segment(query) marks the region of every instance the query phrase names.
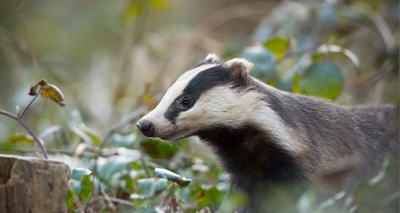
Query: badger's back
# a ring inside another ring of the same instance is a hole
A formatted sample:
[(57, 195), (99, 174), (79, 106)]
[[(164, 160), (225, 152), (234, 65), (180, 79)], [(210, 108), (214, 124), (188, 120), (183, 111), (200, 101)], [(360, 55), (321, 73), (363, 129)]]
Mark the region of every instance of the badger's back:
[(372, 178), (381, 170), (384, 158), (390, 153), (395, 155), (398, 159), (399, 153), (399, 107), (394, 105), (377, 105), (367, 106), (345, 107), (340, 106), (328, 101), (307, 96), (280, 91), (253, 79), (253, 84), (258, 91), (265, 94), (265, 103), (276, 112), (288, 128), (292, 129), (292, 133), (299, 143), (304, 145), (308, 148), (297, 156), (302, 158), (302, 166), (307, 168), (310, 172), (310, 178), (317, 181), (338, 173), (346, 171), (342, 176), (343, 182), (335, 181), (333, 188), (336, 192), (340, 190), (351, 188), (360, 178)]

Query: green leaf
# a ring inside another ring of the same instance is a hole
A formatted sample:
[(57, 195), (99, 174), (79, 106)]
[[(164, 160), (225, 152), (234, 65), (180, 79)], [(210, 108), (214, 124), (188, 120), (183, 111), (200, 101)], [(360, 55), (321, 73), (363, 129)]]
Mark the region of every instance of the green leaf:
[(78, 199), (74, 199), (79, 197), (76, 191), (74, 190), (68, 190), (67, 200), (66, 201), (66, 205), (69, 210), (74, 211), (75, 209), (75, 203), (74, 201)]
[(264, 43), (264, 47), (268, 48), (270, 50), (274, 53), (276, 59), (278, 60), (283, 57), (286, 52), (288, 45), (288, 41), (283, 38), (279, 37), (275, 37), (269, 40)]
[(222, 203), (222, 201), (223, 201), (225, 197), (225, 193), (217, 188), (218, 187), (214, 186), (212, 187), (208, 190), (208, 192), (211, 200), (214, 204), (218, 203)]
[(82, 187), (80, 191), (80, 193), (82, 197), (86, 203), (88, 202), (92, 191), (92, 187)]
[(121, 135), (116, 133), (111, 136), (111, 140), (118, 146), (122, 146), (127, 147), (131, 146), (136, 140), (137, 139), (137, 135), (138, 134), (134, 133), (127, 135)]
[(71, 179), (81, 181), (83, 176), (85, 175), (89, 175), (93, 173), (91, 170), (84, 168), (76, 168), (74, 169), (73, 170), (71, 175)]
[(107, 158), (106, 162), (102, 165), (99, 165), (98, 168), (98, 175), (106, 180), (108, 180), (116, 173), (129, 168), (129, 164), (137, 159), (121, 156), (112, 156), (108, 158)]
[(311, 65), (307, 68), (303, 74), (300, 80), (300, 92), (304, 94), (326, 98), (330, 99), (334, 99), (338, 97), (341, 91), (344, 82), (344, 78), (340, 69), (336, 65), (328, 61), (323, 62), (318, 62)]
[(127, 157), (131, 159), (132, 161), (135, 160), (139, 160), (142, 156), (141, 152), (137, 150), (130, 149), (123, 147), (119, 147), (121, 148), (117, 148), (117, 150), (116, 150), (118, 154), (118, 155)]
[(55, 85), (49, 84), (47, 84), (43, 86), (41, 90), (41, 97), (46, 98), (50, 98), (57, 103), (62, 106), (66, 105), (65, 104), (65, 99), (63, 94), (59, 88), (58, 89)]
[(17, 143), (17, 142), (30, 144), (34, 144), (35, 142), (32, 136), (28, 134), (21, 133), (17, 133), (15, 134), (10, 136), (8, 140), (8, 143)]
[(320, 53), (315, 53), (317, 54), (313, 54), (311, 57), (312, 64), (313, 63), (315, 63), (321, 61), (323, 58), (324, 54)]
[(50, 136), (50, 135), (62, 130), (62, 127), (59, 125), (53, 125), (55, 126), (51, 126), (47, 128), (43, 131), (40, 133), (39, 138), (43, 139), (44, 138), (48, 136)]
[(100, 134), (95, 131), (92, 129), (88, 127), (82, 123), (82, 125), (79, 125), (79, 127), (85, 134), (89, 136), (94, 143), (96, 145), (100, 145), (101, 143), (101, 138)]
[[(178, 146), (172, 146), (170, 145), (172, 144), (163, 142), (163, 141), (151, 139), (146, 139), (140, 143), (141, 146), (145, 151), (151, 158), (164, 159), (169, 159), (176, 153), (180, 151), (181, 151)], [(184, 140), (179, 142), (180, 143), (182, 144)]]
[(205, 190), (200, 193), (200, 197), (199, 195), (196, 200), (197, 204), (200, 207), (198, 208), (203, 208), (207, 206), (210, 206), (211, 204), (211, 199), (210, 199), (208, 191)]
[(301, 77), (299, 73), (296, 73), (294, 77), (293, 84), (292, 92), (295, 93), (301, 93), (300, 90), (300, 81)]
[(276, 80), (277, 76), (277, 72), (275, 68), (276, 64), (274, 58), (273, 53), (269, 50), (260, 45), (258, 46), (246, 47), (243, 51), (241, 55), (241, 57), (246, 59), (253, 63), (255, 65), (253, 70), (249, 73), (256, 78), (257, 78), (266, 82), (272, 82)]
[(100, 145), (101, 143), (101, 138), (99, 134), (93, 130), (89, 128), (82, 123), (79, 123), (78, 125), (71, 127), (71, 131), (77, 135), (86, 143), (92, 145)]
[(154, 175), (156, 177), (166, 178), (168, 180), (175, 182), (182, 187), (185, 187), (189, 185), (191, 181), (191, 179), (187, 179), (179, 175), (168, 170), (159, 168), (155, 168)]
[(94, 143), (90, 137), (84, 133), (81, 129), (76, 126), (74, 126), (70, 128), (71, 131), (77, 135), (87, 144), (94, 145)]
[(167, 189), (167, 179), (161, 178), (149, 178), (145, 179), (142, 179), (138, 180), (138, 184), (139, 188), (143, 191), (143, 195), (146, 196), (147, 196), (158, 191), (161, 191)]

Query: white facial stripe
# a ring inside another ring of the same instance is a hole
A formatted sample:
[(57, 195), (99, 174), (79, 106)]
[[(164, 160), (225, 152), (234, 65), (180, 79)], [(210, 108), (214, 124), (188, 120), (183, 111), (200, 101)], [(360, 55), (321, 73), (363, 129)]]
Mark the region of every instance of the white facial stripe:
[(184, 73), (177, 80), (168, 90), (162, 99), (159, 104), (151, 113), (153, 113), (153, 112), (157, 114), (162, 113), (163, 115), (168, 108), (173, 102), (183, 91), (189, 83), (191, 79), (192, 79), (200, 72), (212, 67), (219, 66), (215, 64), (206, 64)]
[(219, 66), (216, 64), (205, 64), (187, 72), (181, 75), (177, 80), (168, 90), (156, 108), (152, 111), (143, 117), (142, 120), (147, 120), (152, 122), (155, 126), (156, 135), (159, 135), (160, 138), (164, 135), (172, 133), (170, 132), (180, 131), (177, 126), (173, 125), (170, 121), (165, 118), (164, 115), (166, 111), (176, 98), (177, 97), (182, 94), (183, 91), (189, 83), (191, 79), (192, 79), (200, 72), (212, 67)]

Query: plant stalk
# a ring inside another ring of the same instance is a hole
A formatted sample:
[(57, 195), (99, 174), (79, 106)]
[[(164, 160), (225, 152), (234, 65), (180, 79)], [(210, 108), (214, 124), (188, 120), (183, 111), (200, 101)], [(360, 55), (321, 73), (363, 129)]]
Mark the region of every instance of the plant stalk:
[(3, 110), (0, 110), (0, 114), (2, 114), (10, 117), (18, 121), (29, 133), (34, 139), (40, 148), (43, 154), (45, 159), (48, 159), (48, 156), (46, 151), (44, 147), (40, 141), (40, 140), (27, 124), (19, 117), (13, 114)]

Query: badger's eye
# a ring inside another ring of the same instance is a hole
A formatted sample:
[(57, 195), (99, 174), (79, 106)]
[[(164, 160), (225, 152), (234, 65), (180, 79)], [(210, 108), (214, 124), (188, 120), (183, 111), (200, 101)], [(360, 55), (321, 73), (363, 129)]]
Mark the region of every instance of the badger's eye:
[(190, 98), (184, 97), (182, 100), (181, 104), (186, 107), (189, 107), (191, 104), (191, 100), (189, 99)]

